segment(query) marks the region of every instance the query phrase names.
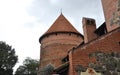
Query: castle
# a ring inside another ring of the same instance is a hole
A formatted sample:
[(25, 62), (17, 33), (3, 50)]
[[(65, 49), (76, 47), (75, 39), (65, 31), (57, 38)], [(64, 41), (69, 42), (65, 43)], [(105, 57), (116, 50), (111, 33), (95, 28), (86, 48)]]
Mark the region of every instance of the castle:
[[(47, 75), (43, 72), (45, 71), (55, 75), (79, 75), (78, 71), (76, 71), (77, 66), (79, 69), (79, 65), (81, 65), (86, 68), (88, 68), (89, 63), (95, 63), (96, 61), (96, 59), (94, 58), (90, 58), (89, 55), (90, 54), (94, 52), (99, 52), (99, 51), (107, 53), (114, 52), (120, 52), (120, 0), (101, 0), (102, 2), (105, 18), (105, 22), (99, 27), (96, 30), (96, 24), (94, 19), (84, 17), (82, 21), (84, 35), (83, 35), (76, 30), (69, 21), (65, 18), (63, 14), (60, 15), (53, 24), (48, 30), (48, 31), (43, 34), (40, 38), (39, 41), (41, 45), (40, 62), (38, 75)], [(49, 69), (49, 71), (46, 71), (46, 69)]]

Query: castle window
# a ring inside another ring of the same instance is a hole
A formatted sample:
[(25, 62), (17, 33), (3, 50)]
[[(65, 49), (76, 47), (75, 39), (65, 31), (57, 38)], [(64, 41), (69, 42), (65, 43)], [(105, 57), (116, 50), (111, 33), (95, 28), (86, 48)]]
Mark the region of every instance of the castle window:
[(54, 34), (57, 36), (57, 33)]
[(117, 11), (120, 11), (120, 8), (118, 8)]
[(71, 33), (69, 33), (69, 36), (71, 36)]
[(64, 63), (69, 61), (69, 59), (68, 54), (66, 57), (62, 59), (63, 64)]
[(94, 24), (94, 21), (90, 19), (88, 19), (87, 22), (87, 24)]
[(119, 44), (120, 46), (120, 41)]
[(79, 37), (79, 35), (76, 36)]
[(45, 37), (50, 37), (48, 35)]

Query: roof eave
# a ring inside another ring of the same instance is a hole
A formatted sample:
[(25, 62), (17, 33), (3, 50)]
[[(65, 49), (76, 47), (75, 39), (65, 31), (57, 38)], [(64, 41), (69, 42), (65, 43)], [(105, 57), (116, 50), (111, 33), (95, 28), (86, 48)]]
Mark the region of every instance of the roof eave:
[(79, 33), (72, 32), (62, 31), (64, 32), (60, 31), (59, 31), (57, 32), (53, 32), (45, 34), (44, 34), (39, 38), (39, 42), (40, 44), (43, 38), (52, 34), (61, 33), (70, 33), (78, 35), (82, 37), (83, 38), (85, 37), (83, 35)]

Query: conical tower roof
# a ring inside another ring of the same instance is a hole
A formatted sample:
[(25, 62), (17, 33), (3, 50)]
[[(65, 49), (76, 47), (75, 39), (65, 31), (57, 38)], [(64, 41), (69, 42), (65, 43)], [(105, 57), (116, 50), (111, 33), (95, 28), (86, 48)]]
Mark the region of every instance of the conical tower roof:
[(74, 33), (82, 36), (83, 37), (73, 26), (64, 16), (62, 13), (61, 14), (52, 25), (47, 31), (47, 32), (43, 34), (40, 38), (40, 42), (42, 38), (47, 35), (54, 33)]

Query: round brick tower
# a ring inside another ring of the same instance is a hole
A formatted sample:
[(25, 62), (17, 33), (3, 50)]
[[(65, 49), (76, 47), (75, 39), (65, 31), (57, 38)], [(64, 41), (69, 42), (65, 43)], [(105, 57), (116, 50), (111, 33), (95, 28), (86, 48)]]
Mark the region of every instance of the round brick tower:
[(55, 67), (57, 67), (62, 64), (62, 60), (66, 55), (67, 57), (67, 52), (72, 48), (78, 45), (83, 42), (83, 37), (72, 25), (63, 15), (62, 13), (56, 20), (53, 24), (48, 30), (47, 32), (40, 37), (39, 41), (41, 44), (40, 62), (39, 68), (41, 68), (49, 64), (51, 64)]

